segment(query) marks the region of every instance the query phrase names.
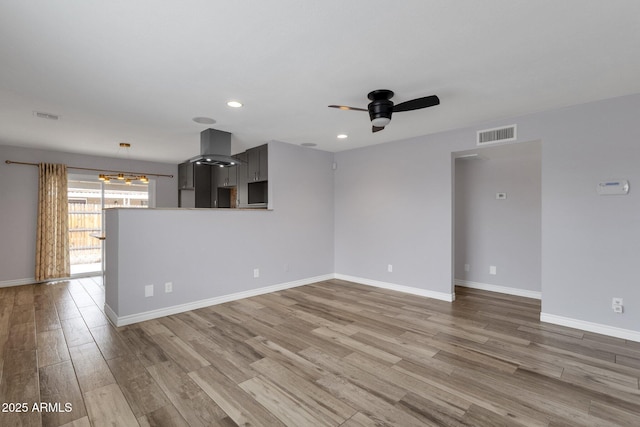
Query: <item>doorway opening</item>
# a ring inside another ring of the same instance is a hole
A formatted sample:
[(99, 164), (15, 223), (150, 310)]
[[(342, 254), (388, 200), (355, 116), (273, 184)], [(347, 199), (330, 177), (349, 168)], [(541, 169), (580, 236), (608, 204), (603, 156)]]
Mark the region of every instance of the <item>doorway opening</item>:
[(500, 145), (453, 153), (453, 255), (453, 269), (454, 285), (537, 299), (541, 299), (541, 161), (542, 145), (540, 141), (533, 141)]
[(70, 174), (68, 178), (68, 202), (69, 244), (71, 271), (72, 277), (100, 274), (104, 271), (104, 209), (117, 207), (134, 208), (147, 208), (152, 197), (153, 185), (133, 183), (127, 184), (123, 182), (111, 182), (107, 183), (99, 180), (96, 176), (87, 176)]

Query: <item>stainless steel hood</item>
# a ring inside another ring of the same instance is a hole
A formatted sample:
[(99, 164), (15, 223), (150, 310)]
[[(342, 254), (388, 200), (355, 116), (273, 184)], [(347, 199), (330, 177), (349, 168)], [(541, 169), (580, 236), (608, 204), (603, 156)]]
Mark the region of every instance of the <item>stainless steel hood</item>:
[(200, 151), (201, 154), (188, 160), (193, 163), (212, 165), (223, 167), (227, 167), (244, 163), (231, 155), (231, 133), (226, 132), (209, 128), (201, 132)]

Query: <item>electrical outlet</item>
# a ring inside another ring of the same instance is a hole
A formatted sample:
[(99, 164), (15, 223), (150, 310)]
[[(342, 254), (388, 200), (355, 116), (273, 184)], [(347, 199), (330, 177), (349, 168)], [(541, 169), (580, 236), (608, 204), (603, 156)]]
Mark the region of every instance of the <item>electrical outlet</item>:
[(465, 272), (469, 272), (470, 270), (470, 265), (468, 264), (464, 264), (464, 270)]
[(254, 268), (253, 272), (253, 276), (254, 278), (258, 278), (260, 277), (260, 273), (259, 268)]
[(503, 200), (507, 198), (507, 193), (496, 193), (496, 199), (499, 200)]
[(619, 298), (615, 297), (612, 300), (612, 307), (618, 306), (622, 306), (623, 304), (623, 298)]
[(154, 285), (152, 284), (145, 286), (145, 297), (152, 297), (154, 294)]
[(497, 273), (497, 267), (495, 266), (490, 266), (489, 270), (489, 274), (492, 275), (496, 275)]
[(623, 312), (623, 306), (621, 305), (617, 305), (613, 307), (614, 312), (618, 314), (622, 314)]
[(389, 272), (393, 272), (393, 268), (392, 264), (388, 264), (387, 271)]
[(171, 293), (173, 290), (173, 286), (172, 282), (166, 282), (165, 285), (165, 293)]

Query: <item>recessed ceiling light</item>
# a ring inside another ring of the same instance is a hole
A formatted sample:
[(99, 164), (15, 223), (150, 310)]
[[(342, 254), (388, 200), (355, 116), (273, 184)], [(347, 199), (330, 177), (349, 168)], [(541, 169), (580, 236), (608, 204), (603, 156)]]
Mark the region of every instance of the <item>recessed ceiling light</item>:
[(226, 104), (230, 107), (235, 108), (239, 108), (243, 106), (243, 104), (237, 101), (230, 101)]
[(201, 124), (214, 124), (216, 121), (214, 119), (207, 117), (196, 117), (192, 119), (195, 122)]
[(349, 136), (346, 134), (338, 134), (337, 137), (339, 139), (345, 139)]
[(307, 147), (314, 147), (318, 145), (315, 143), (303, 143), (299, 145)]

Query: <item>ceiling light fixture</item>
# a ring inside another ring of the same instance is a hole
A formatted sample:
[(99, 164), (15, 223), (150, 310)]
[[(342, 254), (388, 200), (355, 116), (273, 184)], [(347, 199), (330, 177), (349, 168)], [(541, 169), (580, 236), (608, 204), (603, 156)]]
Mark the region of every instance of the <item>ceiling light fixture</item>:
[(337, 137), (339, 139), (344, 139), (348, 138), (348, 135), (346, 134), (338, 134)]
[[(110, 183), (112, 179), (122, 181), (127, 185), (132, 185), (133, 181), (140, 181), (140, 182), (148, 185), (149, 181), (146, 175), (137, 175), (132, 173), (120, 172), (119, 173), (105, 174), (99, 174), (98, 179), (106, 183)], [(128, 158), (129, 151), (131, 148), (131, 144), (126, 142), (119, 142), (119, 149), (124, 149)]]
[(227, 101), (227, 106), (234, 108), (239, 108), (243, 106), (243, 104), (237, 101), (229, 101), (228, 103)]
[(118, 180), (123, 181), (127, 185), (132, 185), (133, 181), (140, 181), (141, 183), (148, 184), (149, 182), (148, 178), (144, 175), (133, 175), (122, 173), (116, 174), (99, 174), (98, 179), (106, 183), (110, 183), (112, 179), (113, 180)]

